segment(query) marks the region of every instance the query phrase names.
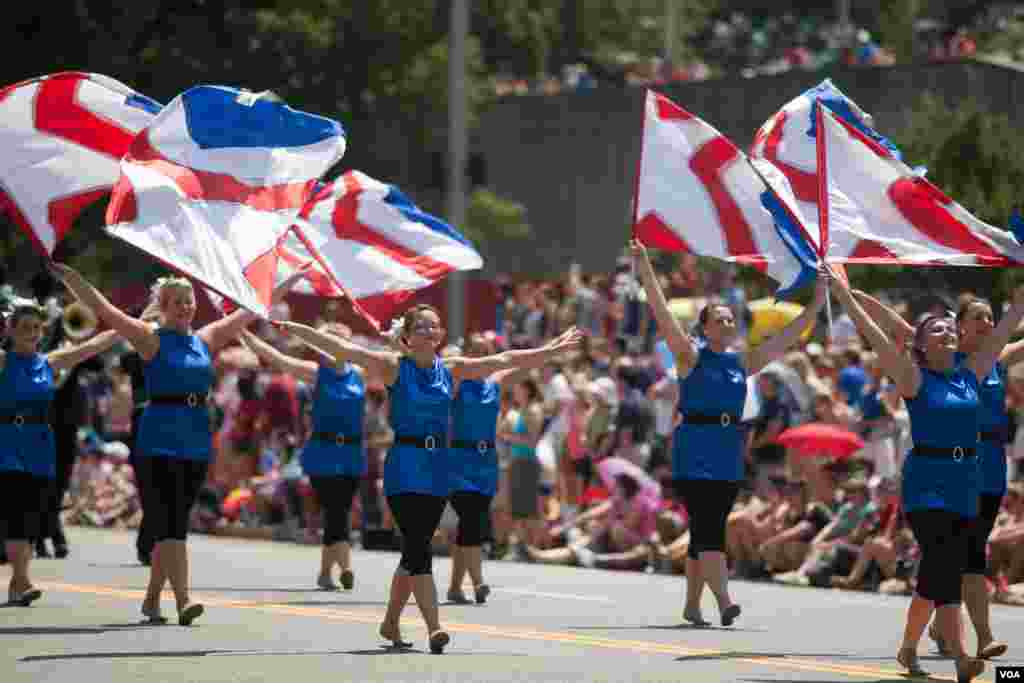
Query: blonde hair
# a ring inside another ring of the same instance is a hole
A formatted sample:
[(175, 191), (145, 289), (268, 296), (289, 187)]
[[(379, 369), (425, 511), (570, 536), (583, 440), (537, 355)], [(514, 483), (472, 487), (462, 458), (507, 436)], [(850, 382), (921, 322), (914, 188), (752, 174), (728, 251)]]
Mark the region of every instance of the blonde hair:
[(193, 284), (186, 278), (178, 276), (165, 276), (157, 279), (150, 289), (150, 296), (148, 304), (140, 317), (143, 320), (158, 320), (162, 309), (163, 300), (166, 292), (173, 289), (186, 290), (193, 293)]

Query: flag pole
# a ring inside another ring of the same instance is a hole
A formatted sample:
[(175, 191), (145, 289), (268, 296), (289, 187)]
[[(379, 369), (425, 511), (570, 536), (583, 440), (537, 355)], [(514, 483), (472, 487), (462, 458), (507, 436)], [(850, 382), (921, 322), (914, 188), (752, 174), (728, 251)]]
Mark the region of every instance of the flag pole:
[[(635, 175), (631, 232), (632, 240), (638, 240), (637, 231), (639, 188), (642, 166), (647, 105), (651, 95), (651, 91), (645, 88), (642, 109), (641, 107), (640, 147), (637, 158)], [(635, 297), (637, 293), (636, 260), (630, 257), (630, 296)]]
[[(819, 258), (821, 265), (825, 265), (829, 241), (829, 208), (828, 177), (824, 111), (821, 103), (816, 101), (814, 105), (815, 109), (816, 129), (816, 156), (818, 175), (817, 189), (818, 193), (819, 233)], [(826, 314), (828, 326), (827, 339), (832, 343), (833, 318), (830, 292), (826, 290)]]

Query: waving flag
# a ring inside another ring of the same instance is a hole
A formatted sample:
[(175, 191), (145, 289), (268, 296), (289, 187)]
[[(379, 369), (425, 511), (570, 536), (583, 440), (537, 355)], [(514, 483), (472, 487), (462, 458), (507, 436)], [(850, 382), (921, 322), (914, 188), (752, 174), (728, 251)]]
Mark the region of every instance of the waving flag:
[(780, 283), (780, 297), (798, 289), (815, 277), (815, 259), (798, 218), (787, 203), (772, 193), (748, 162), (744, 154), (714, 128), (659, 94), (647, 92), (641, 158), (637, 177), (635, 234), (644, 244), (667, 250), (686, 251), (752, 265)]
[(83, 210), (109, 192), (118, 179), (119, 163), (137, 133), (151, 122), (160, 109), (159, 103), (137, 93), (118, 81), (98, 74), (73, 72), (64, 72), (20, 82), (0, 90), (0, 206), (8, 211), (41, 252), (50, 255)]
[(295, 268), (313, 259), (314, 266), (296, 288), (327, 296), (347, 296), (366, 319), (379, 329), (380, 321), (390, 318), (413, 293), (440, 280), (453, 271), (474, 270), (483, 266), (481, 256), (465, 238), (448, 224), (416, 207), (400, 190), (357, 171), (349, 171), (332, 183), (320, 189), (303, 208), (300, 219), (280, 249), (279, 278), (286, 277)]
[(240, 306), (265, 316), (277, 269), (277, 247), (319, 177), (344, 154), (345, 134), (339, 122), (289, 108), (271, 93), (256, 93), (218, 86), (200, 86), (179, 95), (136, 137), (121, 164), (121, 175), (113, 194), (107, 216), (109, 233), (132, 244)]
[(825, 106), (819, 106), (816, 111), (819, 155), (818, 162), (821, 202), (821, 224), (829, 260), (852, 262), (909, 262), (992, 266), (1024, 263), (1024, 248), (1013, 234), (982, 222), (896, 158), (891, 149), (883, 146)]

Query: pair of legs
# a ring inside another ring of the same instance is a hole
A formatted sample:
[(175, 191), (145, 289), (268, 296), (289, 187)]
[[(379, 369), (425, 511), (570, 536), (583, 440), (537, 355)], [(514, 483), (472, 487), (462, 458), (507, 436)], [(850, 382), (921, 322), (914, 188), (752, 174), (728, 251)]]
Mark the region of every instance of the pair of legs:
[(143, 482), (147, 475), (146, 468), (149, 459), (137, 454), (135, 448), (135, 427), (143, 409), (137, 409), (133, 414), (132, 431), (128, 438), (129, 454), (129, 461), (135, 474), (136, 487), (142, 515), (136, 538), (137, 557), (142, 564), (147, 565), (151, 564), (151, 557), (155, 542), (153, 538), (149, 516), (147, 512), (149, 507), (147, 489)]
[[(991, 629), (990, 618), (990, 602), (986, 582), (987, 569), (986, 544), (992, 531), (1002, 503), (1002, 495), (992, 495), (984, 494), (979, 497), (979, 514), (968, 522), (967, 561), (962, 581), (963, 600), (977, 637), (978, 657), (985, 659), (1002, 655), (1007, 649), (1007, 645), (996, 641)], [(933, 624), (930, 634), (937, 643), (941, 651), (946, 651), (945, 641), (938, 632), (937, 624)]]
[(832, 584), (837, 587), (846, 588), (856, 588), (864, 578), (872, 562), (878, 564), (884, 578), (893, 578), (897, 573), (899, 556), (893, 540), (879, 536), (868, 539), (861, 547), (860, 552), (849, 574), (845, 577), (839, 576), (832, 577)]
[(763, 560), (758, 549), (761, 545), (779, 531), (779, 526), (772, 515), (760, 520), (742, 512), (730, 516), (727, 522), (726, 533), (726, 548), (729, 556), (739, 566), (755, 566), (760, 564)]
[(686, 600), (684, 608), (684, 619), (699, 625), (707, 625), (701, 614), (700, 603), (705, 583), (710, 588), (716, 599), (721, 617), (722, 626), (730, 626), (740, 612), (740, 607), (733, 602), (728, 589), (728, 571), (725, 550), (726, 523), (738, 493), (738, 483), (729, 481), (682, 479), (673, 481), (676, 494), (683, 502), (689, 516), (690, 539), (685, 566), (686, 582)]
[(526, 548), (530, 560), (544, 564), (569, 565), (580, 564), (591, 567), (629, 570), (642, 568), (650, 559), (650, 547), (640, 539), (620, 525), (614, 525), (591, 535), (580, 536), (568, 546), (544, 550), (540, 550), (532, 546)]
[(333, 572), (335, 565), (340, 569), (342, 586), (347, 590), (353, 589), (354, 576), (351, 570), (351, 554), (350, 533), (352, 504), (360, 482), (359, 478), (348, 476), (311, 476), (310, 483), (316, 494), (324, 524), (320, 571), (317, 583), (320, 588), (327, 590), (337, 590), (338, 586), (334, 583)]
[(164, 622), (160, 609), (161, 595), (165, 584), (169, 582), (174, 593), (180, 625), (188, 625), (204, 611), (203, 605), (191, 602), (189, 592), (189, 567), (186, 543), (190, 513), (199, 491), (206, 478), (207, 462), (157, 456), (141, 456), (146, 459), (142, 481), (149, 507), (150, 525), (154, 546), (151, 556), (150, 575), (141, 613), (153, 622)]
[(969, 519), (955, 512), (939, 509), (908, 511), (907, 518), (921, 549), (921, 557), (915, 593), (908, 608), (903, 638), (897, 659), (912, 675), (924, 674), (917, 659), (917, 651), (920, 640), (934, 611), (937, 631), (945, 642), (951, 656), (955, 658), (958, 681), (969, 681), (984, 670), (984, 662), (967, 656), (961, 620), (962, 581), (967, 559)]
[(29, 568), (33, 553), (32, 542), (41, 534), (41, 524), (49, 492), (54, 482), (50, 480), (23, 472), (1, 471), (0, 476), (0, 522), (7, 528), (4, 546), (7, 558), (11, 565), (12, 575), (8, 589), (8, 603), (26, 606), (41, 596), (41, 592), (34, 588), (30, 579)]
[(387, 501), (402, 536), (402, 552), (400, 562), (392, 580), (385, 618), (380, 627), (380, 635), (397, 646), (409, 646), (401, 639), (400, 626), (401, 614), (411, 595), (415, 595), (417, 604), (427, 628), (431, 652), (440, 653), (449, 641), (449, 636), (440, 626), (437, 592), (432, 573), (431, 541), (441, 519), (446, 503), (443, 497), (414, 493), (402, 493), (388, 496)]
[(487, 534), (491, 502), (493, 497), (474, 491), (456, 491), (450, 497), (450, 501), (457, 514), (459, 519), (455, 543), (451, 550), (452, 558), (452, 570), (447, 599), (452, 602), (461, 603), (469, 602), (461, 592), (465, 576), (468, 572), (474, 587), (475, 599), (477, 603), (484, 603), (491, 590), (483, 580), (482, 567), (482, 546)]

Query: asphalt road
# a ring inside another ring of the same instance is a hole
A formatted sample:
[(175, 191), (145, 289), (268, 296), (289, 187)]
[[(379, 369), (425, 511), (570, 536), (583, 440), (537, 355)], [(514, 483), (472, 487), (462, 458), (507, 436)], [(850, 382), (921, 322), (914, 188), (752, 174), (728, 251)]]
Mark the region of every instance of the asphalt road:
[[(355, 551), (356, 586), (352, 592), (326, 593), (313, 590), (319, 552), (315, 547), (195, 536), (190, 540), (194, 597), (207, 605), (207, 612), (193, 627), (139, 625), (139, 608), (148, 572), (134, 561), (133, 537), (127, 533), (74, 529), (71, 533), (73, 555), (65, 560), (35, 560), (34, 580), (46, 593), (32, 608), (0, 608), (0, 683), (21, 681), (123, 683), (131, 681), (273, 681), (280, 683), (363, 681), (707, 681), (831, 683), (905, 681), (895, 660), (907, 598), (737, 582), (733, 592), (745, 611), (732, 629), (681, 627), (683, 580), (673, 577), (502, 562), (488, 563), (484, 573), (495, 590), (486, 606), (442, 605), (442, 621), (453, 637), (444, 656), (430, 655), (416, 605), (408, 607), (402, 629), (415, 648), (401, 653), (383, 648), (377, 632), (397, 554)], [(1011, 642), (1006, 663), (1024, 664), (1024, 608), (993, 606), (995, 634)], [(952, 663), (936, 657), (925, 643), (921, 650), (924, 667), (952, 681)], [(450, 563), (439, 557), (434, 566), (441, 590), (446, 589)], [(711, 595), (704, 602), (705, 617), (718, 619)], [(163, 611), (173, 615), (173, 599), (167, 594)], [(9, 579), (9, 567), (0, 567), (0, 579)], [(984, 680), (995, 680), (990, 666)]]

